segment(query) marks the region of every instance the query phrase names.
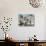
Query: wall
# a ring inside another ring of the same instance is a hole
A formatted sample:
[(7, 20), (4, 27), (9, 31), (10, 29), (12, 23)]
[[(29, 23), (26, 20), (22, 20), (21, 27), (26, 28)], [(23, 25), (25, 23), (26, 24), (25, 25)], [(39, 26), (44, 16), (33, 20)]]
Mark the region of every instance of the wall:
[(44, 34), (44, 39), (46, 39), (46, 14), (45, 16), (45, 24), (44, 24), (45, 26), (44, 31), (45, 29)]
[[(1, 17), (6, 16), (6, 17), (13, 17), (13, 22), (12, 22), (12, 25), (10, 31), (7, 32), (10, 33), (10, 35), (12, 35), (14, 37), (14, 40), (16, 38), (17, 40), (26, 40), (29, 39), (29, 37), (31, 37), (35, 34), (37, 35), (37, 39), (39, 39), (39, 40), (44, 40), (45, 39), (45, 35), (46, 33), (45, 33), (45, 28), (44, 27), (45, 27), (45, 15), (46, 15), (45, 11), (46, 12), (46, 8), (41, 8), (41, 7), (40, 8), (34, 8), (30, 6), (29, 1), (28, 0), (0, 0), (0, 15)], [(18, 16), (21, 12), (22, 14), (34, 14), (35, 15), (35, 26), (34, 27), (20, 27), (18, 26)], [(0, 39), (2, 39), (2, 36), (0, 36)], [(2, 31), (0, 32), (1, 35), (3, 35), (1, 34), (2, 33)], [(45, 34), (44, 33), (45, 33)]]

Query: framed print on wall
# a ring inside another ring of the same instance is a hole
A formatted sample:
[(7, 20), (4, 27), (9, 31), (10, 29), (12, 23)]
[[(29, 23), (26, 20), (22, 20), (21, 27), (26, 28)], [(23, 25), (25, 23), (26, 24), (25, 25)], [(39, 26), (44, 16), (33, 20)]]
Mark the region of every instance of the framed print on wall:
[(19, 20), (19, 26), (34, 26), (35, 24), (35, 16), (32, 14), (19, 14), (18, 18)]

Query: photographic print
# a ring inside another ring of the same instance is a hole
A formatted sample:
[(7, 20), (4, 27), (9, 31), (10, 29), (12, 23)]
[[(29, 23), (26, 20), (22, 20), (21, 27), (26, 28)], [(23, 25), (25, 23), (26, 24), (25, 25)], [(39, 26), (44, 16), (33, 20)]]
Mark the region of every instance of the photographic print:
[(35, 24), (35, 16), (32, 14), (19, 14), (19, 18), (18, 16), (19, 20), (19, 26), (34, 26)]

